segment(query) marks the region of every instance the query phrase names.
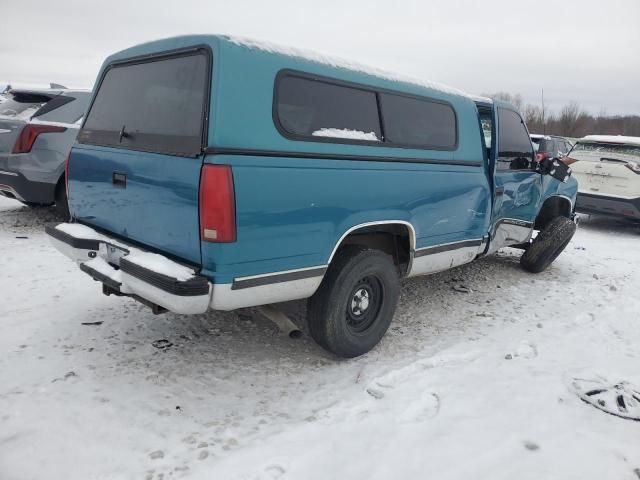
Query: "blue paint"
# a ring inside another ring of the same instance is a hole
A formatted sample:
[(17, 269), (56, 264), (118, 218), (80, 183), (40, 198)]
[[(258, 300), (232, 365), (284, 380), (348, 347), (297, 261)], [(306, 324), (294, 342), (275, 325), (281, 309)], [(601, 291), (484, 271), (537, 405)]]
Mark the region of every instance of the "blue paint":
[[(228, 283), (238, 277), (326, 264), (341, 235), (355, 225), (374, 221), (397, 220), (410, 222), (416, 231), (416, 248), (487, 236), (493, 222), (506, 217), (533, 221), (544, 199), (557, 193), (575, 199), (577, 188), (573, 179), (567, 185), (531, 172), (495, 173), (496, 186), (505, 187), (505, 193), (493, 208), (493, 159), (486, 158), (476, 105), (470, 98), (285, 55), (240, 46), (218, 36), (187, 36), (147, 43), (110, 56), (100, 72), (113, 61), (202, 44), (212, 51), (213, 65), (207, 143), (208, 147), (309, 153), (310, 157), (210, 154), (188, 158), (77, 144), (72, 151), (70, 166), (70, 204), (76, 219), (141, 244), (148, 248), (203, 267), (202, 273), (216, 283)], [(274, 78), (281, 69), (293, 69), (346, 81), (448, 101), (457, 113), (459, 143), (455, 152), (287, 140), (278, 132), (272, 118)], [(226, 245), (199, 241), (198, 192), (202, 163), (232, 165), (236, 199), (237, 242)], [(312, 154), (396, 158), (396, 161), (363, 161), (314, 158)], [(402, 158), (473, 162), (471, 166), (408, 162)], [(127, 189), (117, 189), (112, 183), (113, 171), (127, 173)]]

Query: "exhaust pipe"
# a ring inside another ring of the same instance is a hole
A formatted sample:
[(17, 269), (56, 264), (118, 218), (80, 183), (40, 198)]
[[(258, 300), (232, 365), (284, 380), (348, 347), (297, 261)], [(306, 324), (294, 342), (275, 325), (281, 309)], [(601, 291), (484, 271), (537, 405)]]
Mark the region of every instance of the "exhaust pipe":
[(281, 311), (271, 305), (265, 305), (257, 307), (257, 310), (264, 316), (276, 324), (280, 331), (292, 339), (296, 339), (301, 337), (302, 333), (298, 327)]

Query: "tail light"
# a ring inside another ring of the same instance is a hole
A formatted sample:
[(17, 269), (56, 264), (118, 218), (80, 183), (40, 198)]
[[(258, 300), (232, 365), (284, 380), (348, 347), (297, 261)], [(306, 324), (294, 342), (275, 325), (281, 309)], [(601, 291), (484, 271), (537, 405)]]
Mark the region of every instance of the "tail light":
[(199, 197), (200, 231), (201, 240), (209, 242), (234, 242), (236, 238), (235, 196), (232, 170), (230, 166), (220, 165), (205, 165), (202, 170)]
[(36, 124), (28, 124), (23, 128), (15, 143), (12, 152), (13, 154), (22, 153), (26, 153), (30, 152), (38, 136), (43, 133), (57, 133), (66, 131), (65, 127), (52, 125)]
[(624, 165), (638, 175), (639, 173), (640, 175), (640, 164), (639, 164), (635, 162), (629, 162)]
[(540, 153), (537, 153), (535, 159), (538, 162), (540, 162), (551, 157), (550, 153), (548, 152), (544, 152)]

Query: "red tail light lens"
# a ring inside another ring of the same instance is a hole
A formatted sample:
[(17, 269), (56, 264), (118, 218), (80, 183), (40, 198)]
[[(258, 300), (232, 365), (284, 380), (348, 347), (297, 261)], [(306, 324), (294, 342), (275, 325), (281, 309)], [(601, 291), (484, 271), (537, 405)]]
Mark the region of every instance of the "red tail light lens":
[(639, 164), (635, 162), (628, 162), (625, 166), (637, 174), (640, 174), (640, 164)]
[(232, 170), (230, 166), (220, 165), (205, 165), (202, 170), (199, 196), (200, 230), (201, 240), (209, 242), (234, 242), (236, 238), (235, 196)]
[(13, 154), (22, 153), (26, 153), (30, 152), (38, 136), (43, 133), (54, 133), (67, 131), (65, 127), (51, 125), (31, 124), (27, 124), (23, 129), (17, 139), (12, 151)]
[(548, 152), (544, 152), (542, 153), (537, 153), (535, 159), (538, 162), (540, 162), (548, 158), (550, 158), (550, 154)]
[(578, 160), (571, 157), (566, 156), (560, 159), (560, 160), (567, 165), (570, 165), (577, 162)]

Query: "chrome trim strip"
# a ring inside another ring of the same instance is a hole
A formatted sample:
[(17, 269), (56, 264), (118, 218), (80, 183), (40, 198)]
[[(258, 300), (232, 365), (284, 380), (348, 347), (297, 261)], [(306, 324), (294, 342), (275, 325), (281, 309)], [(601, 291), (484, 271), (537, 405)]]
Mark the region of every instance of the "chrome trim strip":
[(238, 277), (234, 278), (234, 281), (242, 281), (272, 276), (286, 274), (311, 270), (322, 268), (327, 268), (328, 265), (319, 265), (315, 266), (296, 269), (287, 270), (255, 275), (250, 276)]
[(18, 174), (14, 172), (12, 172), (0, 170), (0, 174), (10, 176), (18, 176)]
[(415, 254), (414, 258), (418, 258), (425, 255), (429, 255), (462, 248), (468, 247), (481, 246), (483, 242), (483, 238), (478, 238), (476, 239), (472, 239), (447, 243), (439, 244), (427, 247), (422, 247), (415, 250)]
[(278, 272), (247, 277), (235, 278), (231, 286), (231, 290), (236, 290), (293, 281), (317, 277), (323, 278), (328, 266), (321, 266)]
[(330, 264), (334, 256), (342, 242), (349, 234), (359, 229), (377, 225), (386, 225), (395, 224), (407, 226), (410, 231), (410, 252), (414, 252), (416, 243), (416, 233), (414, 227), (410, 222), (403, 220), (383, 220), (381, 221), (376, 221), (361, 223), (350, 228), (345, 232), (342, 235), (334, 247), (327, 263)]

